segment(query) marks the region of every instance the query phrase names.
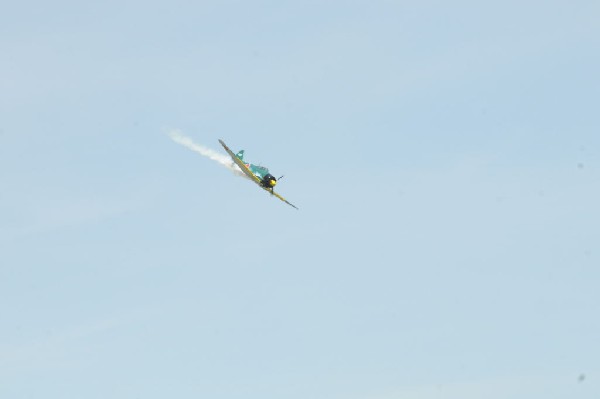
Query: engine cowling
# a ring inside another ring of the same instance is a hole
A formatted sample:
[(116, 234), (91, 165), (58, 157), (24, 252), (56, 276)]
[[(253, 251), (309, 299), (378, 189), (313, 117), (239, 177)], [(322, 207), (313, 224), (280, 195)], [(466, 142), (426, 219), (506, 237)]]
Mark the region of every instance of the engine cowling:
[(269, 174), (266, 174), (261, 181), (261, 185), (266, 188), (271, 189), (277, 184), (277, 180), (273, 175)]

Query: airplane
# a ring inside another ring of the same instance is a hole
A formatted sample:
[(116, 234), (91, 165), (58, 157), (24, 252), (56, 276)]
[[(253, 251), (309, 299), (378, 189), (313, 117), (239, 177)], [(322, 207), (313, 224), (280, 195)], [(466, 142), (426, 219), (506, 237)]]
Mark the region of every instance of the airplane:
[[(244, 161), (244, 150), (240, 150), (236, 155), (220, 138), (219, 142), (230, 156), (234, 162), (248, 178), (257, 184), (266, 191), (275, 196), (282, 201), (299, 210), (296, 206), (289, 202), (283, 197), (274, 191), (274, 187), (277, 183), (277, 179), (269, 173), (269, 170), (265, 167), (248, 163)], [(282, 175), (279, 179), (283, 177)]]

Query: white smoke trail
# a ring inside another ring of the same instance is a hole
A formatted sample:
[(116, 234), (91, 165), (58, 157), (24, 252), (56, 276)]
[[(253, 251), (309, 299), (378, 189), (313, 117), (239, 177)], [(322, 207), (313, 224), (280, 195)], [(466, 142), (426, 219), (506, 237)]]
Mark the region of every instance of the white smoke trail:
[(206, 147), (195, 143), (188, 137), (184, 135), (178, 130), (171, 130), (167, 133), (171, 139), (177, 143), (182, 145), (189, 149), (202, 155), (218, 163), (227, 168), (235, 174), (242, 177), (246, 177), (237, 165), (235, 165), (229, 156), (215, 151)]

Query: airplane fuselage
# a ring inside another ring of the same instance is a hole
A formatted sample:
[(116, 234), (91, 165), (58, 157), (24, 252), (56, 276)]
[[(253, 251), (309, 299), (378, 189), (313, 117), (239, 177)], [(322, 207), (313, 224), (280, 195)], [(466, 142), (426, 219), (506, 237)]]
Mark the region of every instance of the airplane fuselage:
[(275, 177), (269, 173), (269, 170), (265, 167), (251, 164), (247, 163), (246, 165), (250, 170), (260, 181), (261, 186), (270, 189), (276, 185), (277, 181)]

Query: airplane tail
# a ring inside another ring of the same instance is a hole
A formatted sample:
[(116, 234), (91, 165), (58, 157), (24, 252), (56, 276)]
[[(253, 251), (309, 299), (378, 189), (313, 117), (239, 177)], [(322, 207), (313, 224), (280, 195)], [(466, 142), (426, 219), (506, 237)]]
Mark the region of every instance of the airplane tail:
[(243, 161), (244, 151), (245, 150), (240, 150), (236, 155), (236, 157)]

